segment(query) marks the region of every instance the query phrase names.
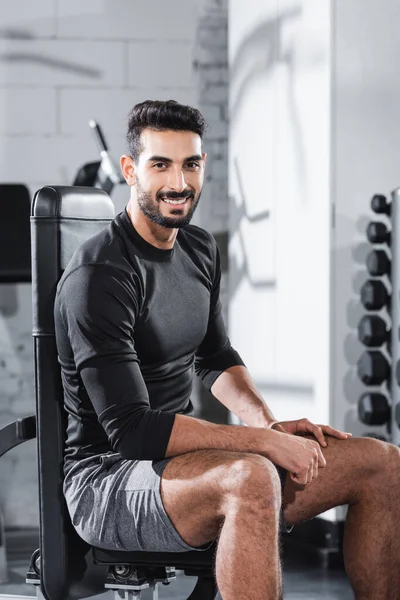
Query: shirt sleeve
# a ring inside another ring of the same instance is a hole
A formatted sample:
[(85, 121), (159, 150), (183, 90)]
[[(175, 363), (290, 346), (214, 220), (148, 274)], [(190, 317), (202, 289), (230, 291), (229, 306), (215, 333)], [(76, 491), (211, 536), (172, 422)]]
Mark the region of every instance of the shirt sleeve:
[(210, 302), (210, 312), (207, 330), (204, 338), (196, 353), (195, 360), (195, 371), (207, 388), (210, 390), (213, 384), (220, 374), (232, 366), (245, 365), (237, 351), (233, 348), (227, 335), (222, 313), (222, 308), (220, 298), (221, 268), (219, 251), (216, 243), (213, 237), (214, 243), (213, 243), (215, 255), (214, 262), (214, 276)]
[(68, 336), (77, 369), (99, 420), (105, 431), (113, 449), (126, 459), (151, 460), (164, 458), (175, 418), (174, 414), (151, 409), (147, 389), (139, 367), (140, 362), (134, 346), (134, 327), (139, 305), (132, 284), (128, 282), (125, 274), (116, 273), (114, 269), (105, 265), (97, 266), (82, 266), (68, 276), (59, 290), (56, 306)]

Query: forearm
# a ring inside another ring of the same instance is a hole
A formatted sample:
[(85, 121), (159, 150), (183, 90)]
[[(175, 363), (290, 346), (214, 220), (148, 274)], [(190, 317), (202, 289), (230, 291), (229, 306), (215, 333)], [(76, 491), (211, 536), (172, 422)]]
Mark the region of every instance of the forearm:
[(269, 427), (276, 420), (273, 414), (264, 401), (255, 386), (246, 367), (242, 366), (234, 366), (223, 372), (215, 381), (211, 389), (213, 395), (233, 413), (245, 423), (250, 426), (255, 427)]
[(212, 423), (195, 418), (176, 414), (165, 457), (171, 457), (190, 452), (208, 449), (214, 449), (241, 452), (255, 453), (268, 457), (269, 449), (277, 432), (260, 428), (229, 425), (221, 425)]

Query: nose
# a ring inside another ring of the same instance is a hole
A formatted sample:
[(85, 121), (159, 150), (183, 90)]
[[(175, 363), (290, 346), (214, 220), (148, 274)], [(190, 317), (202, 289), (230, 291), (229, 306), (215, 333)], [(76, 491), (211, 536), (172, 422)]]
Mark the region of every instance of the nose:
[(170, 170), (169, 174), (168, 183), (168, 187), (176, 192), (183, 192), (186, 187), (186, 183), (183, 171), (178, 165)]

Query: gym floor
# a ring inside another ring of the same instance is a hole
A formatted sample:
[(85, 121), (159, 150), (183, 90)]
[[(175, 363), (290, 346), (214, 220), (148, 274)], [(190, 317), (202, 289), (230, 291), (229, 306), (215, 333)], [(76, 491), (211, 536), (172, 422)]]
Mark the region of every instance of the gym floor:
[[(315, 559), (304, 558), (300, 561), (298, 551), (285, 551), (284, 564), (284, 600), (311, 600), (315, 599), (324, 600), (350, 600), (354, 597), (343, 569), (339, 567), (327, 569), (318, 567)], [(32, 551), (37, 547), (36, 532), (15, 532), (6, 536), (9, 582), (0, 585), (0, 595), (9, 594), (24, 598), (35, 595), (32, 586), (25, 583), (25, 577)], [(167, 586), (159, 585), (159, 600), (186, 600), (194, 586), (196, 579), (178, 573), (176, 581)], [(99, 600), (114, 600), (113, 592), (94, 597)], [(143, 600), (150, 600), (151, 596), (143, 594)]]

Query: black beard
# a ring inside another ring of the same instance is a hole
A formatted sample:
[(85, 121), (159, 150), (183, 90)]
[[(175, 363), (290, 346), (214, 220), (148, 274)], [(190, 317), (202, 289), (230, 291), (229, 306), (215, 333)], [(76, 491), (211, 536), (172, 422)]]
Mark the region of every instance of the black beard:
[[(158, 194), (156, 200), (154, 200), (150, 193), (144, 192), (137, 180), (137, 199), (139, 207), (145, 216), (158, 225), (165, 228), (181, 228), (187, 226), (190, 222), (199, 202), (201, 194), (201, 191), (197, 197), (193, 194), (189, 211), (185, 216), (169, 217), (163, 216), (159, 208), (159, 203), (162, 202), (161, 198)], [(171, 193), (163, 195), (174, 199), (180, 195)], [(180, 215), (180, 211), (177, 209), (175, 213), (176, 215)], [(174, 214), (174, 210), (171, 210), (172, 214)]]

